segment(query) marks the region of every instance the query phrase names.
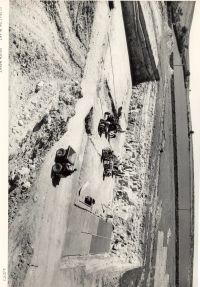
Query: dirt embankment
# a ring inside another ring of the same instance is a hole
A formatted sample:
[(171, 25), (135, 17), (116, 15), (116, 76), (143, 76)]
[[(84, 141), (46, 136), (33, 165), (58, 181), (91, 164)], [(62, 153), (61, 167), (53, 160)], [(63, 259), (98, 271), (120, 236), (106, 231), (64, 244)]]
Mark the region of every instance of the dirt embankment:
[[(67, 130), (68, 121), (75, 113), (75, 104), (82, 95), (80, 85), (89, 46), (91, 31), (96, 3), (90, 1), (78, 2), (56, 1), (34, 1), (30, 0), (20, 1), (12, 0), (10, 4), (10, 66), (9, 71), (10, 75), (9, 96), (9, 219), (9, 245), (12, 246), (12, 228), (16, 229), (15, 219), (19, 220), (21, 213), (21, 207), (37, 200), (36, 196), (31, 191), (31, 187), (35, 180), (45, 156), (48, 151), (61, 137)], [(9, 265), (11, 281), (11, 286), (20, 286), (33, 252), (31, 238), (25, 220), (22, 227), (16, 226), (19, 230), (15, 249), (15, 255), (10, 254), (13, 263)]]
[(149, 196), (149, 185), (148, 170), (150, 149), (152, 137), (152, 132), (154, 120), (154, 110), (158, 85), (155, 81), (151, 83), (144, 83), (139, 85), (133, 89), (129, 112), (128, 130), (124, 147), (125, 147), (123, 157), (123, 167), (124, 175), (119, 178), (115, 188), (114, 211), (113, 209), (114, 218), (113, 222), (115, 227), (113, 232), (112, 245), (112, 253), (118, 255), (123, 262), (133, 263), (139, 266), (143, 265), (145, 243), (144, 240), (145, 211)]
[(9, 129), (9, 221), (13, 220), (20, 204), (29, 199), (30, 195), (29, 190), (36, 177), (37, 172), (40, 167), (47, 150), (66, 132), (69, 119), (74, 115), (75, 111), (74, 107), (78, 99), (82, 96), (80, 86), (81, 78), (89, 45), (92, 24), (95, 6), (94, 2), (78, 2), (80, 3), (57, 1), (12, 1), (10, 10), (10, 91), (9, 112), (10, 116)]

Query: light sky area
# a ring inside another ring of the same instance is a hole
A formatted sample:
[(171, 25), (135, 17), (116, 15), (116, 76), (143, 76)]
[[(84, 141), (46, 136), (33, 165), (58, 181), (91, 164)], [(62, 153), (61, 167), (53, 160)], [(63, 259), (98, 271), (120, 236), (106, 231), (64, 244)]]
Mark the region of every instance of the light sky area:
[[(190, 81), (190, 103), (191, 107), (192, 127), (194, 132), (193, 137), (194, 161), (195, 199), (195, 236), (194, 265), (194, 278), (193, 287), (199, 286), (197, 280), (197, 275), (200, 274), (199, 266), (200, 260), (200, 250), (199, 246), (200, 242), (199, 238), (200, 224), (200, 210), (199, 199), (200, 177), (200, 94), (199, 90), (200, 82), (200, 69), (199, 71), (200, 63), (200, 2), (196, 1), (190, 36), (189, 50), (190, 56), (190, 74), (191, 72)], [(197, 243), (198, 245), (198, 249), (196, 249)]]

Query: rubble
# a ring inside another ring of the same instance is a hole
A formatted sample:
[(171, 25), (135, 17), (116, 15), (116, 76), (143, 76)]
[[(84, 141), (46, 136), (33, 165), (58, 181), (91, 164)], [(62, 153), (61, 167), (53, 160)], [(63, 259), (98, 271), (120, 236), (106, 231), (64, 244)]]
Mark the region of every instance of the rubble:
[(22, 120), (19, 120), (18, 123), (19, 126), (23, 126), (24, 124)]
[(37, 83), (35, 90), (35, 93), (37, 93), (41, 90), (44, 85), (44, 82), (43, 81), (39, 81), (41, 82)]
[(156, 82), (152, 83), (146, 83), (136, 86), (133, 90), (129, 110), (128, 131), (126, 135), (126, 140), (124, 145), (125, 150), (122, 156), (123, 168), (125, 175), (117, 180), (114, 192), (115, 194), (113, 210), (113, 221), (114, 227), (111, 246), (111, 252), (119, 257), (122, 262), (125, 262), (142, 264), (144, 256), (144, 223), (145, 205), (148, 195), (148, 185), (149, 179), (147, 175), (148, 173), (148, 160), (150, 152), (152, 128), (153, 128), (153, 120), (157, 86)]

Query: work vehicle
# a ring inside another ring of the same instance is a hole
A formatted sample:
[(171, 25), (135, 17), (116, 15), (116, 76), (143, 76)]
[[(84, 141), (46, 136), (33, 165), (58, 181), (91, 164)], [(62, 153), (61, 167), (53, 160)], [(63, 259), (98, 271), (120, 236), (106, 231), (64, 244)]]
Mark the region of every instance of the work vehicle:
[(110, 138), (115, 138), (117, 133), (122, 132), (123, 132), (119, 123), (119, 118), (115, 116), (108, 112), (105, 112), (104, 115), (104, 119), (100, 119), (100, 121), (98, 127), (98, 132), (100, 136), (104, 133), (106, 138), (107, 138), (110, 143)]
[(103, 175), (103, 179), (104, 181), (105, 177), (107, 177), (112, 176), (113, 178), (114, 172), (113, 174), (114, 160), (114, 156), (113, 151), (110, 148), (104, 149), (103, 148), (101, 158), (101, 162), (103, 162), (103, 169), (104, 167)]
[(118, 158), (110, 148), (102, 149), (101, 162), (103, 162), (104, 171), (103, 174), (103, 180), (107, 177), (112, 176), (113, 178), (114, 174), (116, 176), (120, 176), (124, 174), (121, 170), (122, 165)]
[(98, 127), (98, 132), (100, 137), (103, 135), (101, 134), (105, 134), (106, 139), (107, 138), (108, 130), (108, 124), (104, 119), (100, 119), (100, 121)]
[(84, 202), (87, 206), (91, 206), (95, 204), (95, 199), (90, 196), (86, 196), (84, 200)]
[(55, 158), (55, 163), (52, 168), (51, 177), (57, 177), (62, 178), (60, 177), (65, 177), (72, 174), (77, 169), (74, 169), (74, 165), (76, 160), (76, 153), (71, 146), (67, 146), (69, 147), (66, 149), (61, 148), (57, 150)]

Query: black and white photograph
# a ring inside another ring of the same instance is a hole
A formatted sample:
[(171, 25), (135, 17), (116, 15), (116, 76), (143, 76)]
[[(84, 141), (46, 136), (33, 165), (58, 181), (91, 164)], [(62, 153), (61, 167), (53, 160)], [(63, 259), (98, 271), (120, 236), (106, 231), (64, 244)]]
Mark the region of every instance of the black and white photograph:
[(199, 92), (200, 74), (199, 70), (200, 62), (200, 1), (128, 1), (12, 0), (0, 0), (0, 89), (3, 102), (0, 119), (2, 135), (0, 177), (1, 185), (0, 212), (2, 238), (0, 242), (1, 271), (0, 286), (6, 287), (198, 287), (198, 251), (200, 159), (200, 97)]

